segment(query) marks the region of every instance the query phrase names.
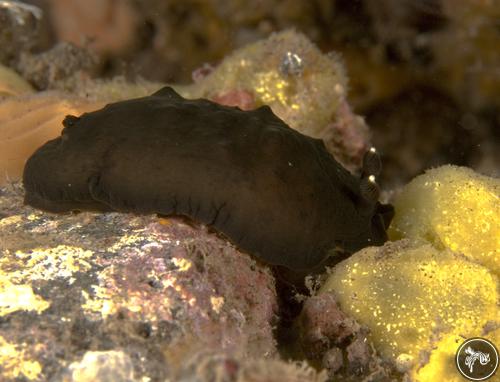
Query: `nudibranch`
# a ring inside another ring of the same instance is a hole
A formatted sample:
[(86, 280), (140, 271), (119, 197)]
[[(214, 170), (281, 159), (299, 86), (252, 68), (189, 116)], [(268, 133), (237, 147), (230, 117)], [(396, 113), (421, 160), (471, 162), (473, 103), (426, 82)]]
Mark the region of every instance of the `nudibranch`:
[(45, 211), (60, 212), (79, 210), (118, 211), (141, 214), (180, 215), (213, 227), (241, 249), (272, 265), (283, 266), (293, 271), (301, 271), (317, 267), (338, 248), (350, 253), (369, 245), (380, 245), (387, 240), (386, 229), (393, 215), (392, 206), (379, 203), (375, 176), (379, 170), (379, 156), (371, 150), (365, 157), (364, 170), (360, 177), (355, 177), (340, 165), (326, 149), (322, 141), (303, 135), (289, 127), (266, 106), (250, 111), (220, 105), (204, 99), (192, 100), (184, 99), (168, 86), (150, 96), (109, 104), (100, 110), (64, 118), (61, 136), (40, 147), (27, 161), (24, 171), (25, 203)]

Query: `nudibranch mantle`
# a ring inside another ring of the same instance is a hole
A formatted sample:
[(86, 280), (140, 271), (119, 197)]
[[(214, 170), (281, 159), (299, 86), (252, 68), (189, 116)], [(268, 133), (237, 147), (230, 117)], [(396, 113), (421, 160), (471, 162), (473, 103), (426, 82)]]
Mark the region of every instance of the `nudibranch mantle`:
[(44, 144), (28, 160), (24, 170), (25, 203), (40, 209), (52, 212), (79, 210), (118, 211), (142, 214), (181, 215), (213, 227), (241, 249), (272, 265), (280, 265), (295, 271), (311, 269), (324, 261), (336, 247), (351, 252), (369, 245), (381, 245), (386, 239), (385, 231), (392, 216), (392, 207), (378, 203), (378, 193), (373, 191), (373, 176), (355, 177), (340, 165), (326, 149), (322, 141), (303, 135), (289, 127), (266, 106), (250, 111), (220, 105), (204, 99), (186, 100), (168, 86), (150, 96), (109, 104), (102, 109), (76, 117), (66, 116), (61, 136)]

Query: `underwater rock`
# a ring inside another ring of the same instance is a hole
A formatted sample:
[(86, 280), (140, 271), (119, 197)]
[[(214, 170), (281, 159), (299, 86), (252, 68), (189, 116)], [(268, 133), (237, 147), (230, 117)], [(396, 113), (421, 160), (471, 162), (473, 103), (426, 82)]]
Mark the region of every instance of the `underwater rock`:
[(78, 114), (101, 107), (103, 103), (95, 102), (90, 102), (63, 94), (57, 93), (45, 93), (43, 94), (26, 95), (21, 97), (11, 97), (0, 102), (0, 187), (9, 181), (14, 181), (20, 178), (26, 161), (31, 154), (41, 145), (59, 135), (63, 127), (61, 122), (67, 114)]
[(201, 352), (190, 357), (190, 362), (186, 363), (185, 367), (180, 371), (175, 380), (179, 382), (231, 381), (236, 382), (259, 382), (263, 381), (274, 382), (284, 381), (291, 382), (327, 382), (326, 373), (317, 371), (312, 367), (303, 362), (284, 361), (276, 359), (263, 359), (265, 358), (245, 360), (232, 354), (225, 353)]
[(314, 296), (306, 300), (299, 318), (300, 324), (301, 346), (308, 359), (320, 359), (330, 349), (343, 343), (347, 340), (360, 333), (362, 330), (361, 326), (353, 319), (340, 310), (338, 303), (334, 295), (330, 293)]
[(333, 347), (328, 350), (325, 353), (322, 360), (322, 364), (323, 368), (328, 372), (329, 377), (333, 379), (335, 375), (344, 365), (343, 357), (344, 359), (343, 353), (341, 349), (336, 347)]
[[(319, 294), (333, 291), (343, 312), (369, 328), (368, 340), (373, 341), (376, 351), (396, 368), (414, 377), (420, 368), (425, 367), (429, 361), (428, 355), (433, 356), (436, 344), (440, 341), (447, 344), (446, 352), (454, 354), (460, 344), (447, 339), (459, 336), (466, 338), (480, 336), (489, 338), (489, 327), (498, 325), (498, 277), (489, 269), (447, 249), (439, 250), (429, 244), (403, 241), (387, 243), (382, 247), (372, 247), (363, 249), (337, 265), (323, 286)], [(428, 369), (425, 377), (417, 380), (421, 382), (432, 382), (440, 379)], [(444, 379), (451, 380), (453, 374)]]
[[(0, 190), (0, 288), (2, 299), (0, 306), (0, 363), (7, 366), (0, 369), (0, 379), (7, 382), (22, 378), (37, 380), (54, 380), (80, 372), (83, 364), (91, 363), (98, 367), (98, 353), (112, 358), (117, 367), (132, 364), (135, 380), (162, 381), (171, 377), (198, 351), (228, 352), (245, 360), (251, 358), (272, 357), (277, 353), (272, 333), (277, 307), (274, 279), (269, 270), (202, 226), (187, 224), (179, 219), (162, 220), (156, 217), (114, 213), (99, 214), (87, 213), (60, 215), (42, 213), (22, 205), (22, 188), (16, 183)], [(32, 302), (21, 304), (20, 298), (28, 295)]]
[(0, 334), (0, 363), (2, 367), (0, 370), (0, 376), (2, 380), (9, 381), (19, 380), (20, 378), (24, 378), (24, 380), (38, 380), (41, 372), (41, 365), (38, 361), (34, 361), (30, 358), (27, 344), (23, 343), (17, 344), (6, 341)]
[(462, 254), (468, 259), (484, 266), (500, 277), (500, 179), (489, 177), (479, 174), (468, 168), (448, 165), (429, 170), (424, 174), (417, 177), (404, 187), (399, 195), (395, 199), (395, 217), (389, 229), (391, 239), (407, 238), (413, 240), (427, 241), (439, 249), (449, 249), (454, 252)]
[(43, 90), (54, 89), (72, 91), (79, 88), (79, 86), (96, 72), (99, 63), (96, 56), (92, 54), (86, 49), (77, 47), (68, 43), (58, 43), (49, 50), (39, 53), (22, 53), (19, 58), (19, 62), (17, 67), (22, 76), (38, 89)]
[(67, 382), (104, 382), (108, 381), (119, 382), (134, 382), (134, 374), (132, 358), (122, 351), (107, 350), (109, 351), (87, 351), (80, 361), (73, 362), (69, 365), (67, 374), (62, 377), (60, 381)]
[(386, 380), (390, 374), (394, 377), (398, 374), (392, 366), (382, 360), (378, 354), (374, 351), (367, 326), (362, 325), (342, 310), (334, 292), (324, 292), (306, 299), (297, 322), (297, 326), (300, 336), (299, 342), (306, 358), (315, 364), (319, 365), (328, 372), (329, 377), (334, 380), (360, 380), (369, 381)]
[(16, 64), (20, 54), (44, 49), (48, 47), (50, 42), (50, 35), (48, 23), (43, 10), (35, 6), (15, 0), (5, 0), (0, 3), (0, 47), (0, 63), (13, 68)]

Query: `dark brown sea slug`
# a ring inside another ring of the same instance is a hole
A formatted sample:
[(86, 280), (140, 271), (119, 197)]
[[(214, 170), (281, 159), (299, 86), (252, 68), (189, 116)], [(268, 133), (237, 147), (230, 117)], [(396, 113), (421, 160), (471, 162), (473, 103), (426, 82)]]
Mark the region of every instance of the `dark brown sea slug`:
[(373, 179), (367, 172), (370, 167), (376, 167), (378, 157), (367, 155), (364, 175), (360, 178), (354, 177), (328, 153), (322, 141), (305, 136), (290, 128), (266, 106), (249, 112), (203, 100), (186, 100), (167, 87), (150, 96), (111, 104), (98, 111), (84, 114), (80, 117), (66, 116), (61, 136), (46, 143), (31, 156), (24, 169), (25, 203), (46, 211), (57, 212), (76, 210), (122, 211), (143, 214), (182, 215), (211, 226), (226, 236), (241, 249), (270, 264), (283, 266), (296, 271), (313, 268), (322, 262), (338, 248), (351, 252), (369, 245), (381, 245), (386, 239), (385, 229), (392, 216), (392, 207), (380, 204)]

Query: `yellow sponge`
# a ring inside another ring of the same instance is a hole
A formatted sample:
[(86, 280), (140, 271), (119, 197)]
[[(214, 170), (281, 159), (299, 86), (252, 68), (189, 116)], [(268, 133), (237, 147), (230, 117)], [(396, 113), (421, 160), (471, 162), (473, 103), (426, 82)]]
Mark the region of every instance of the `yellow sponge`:
[[(436, 343), (434, 348), (427, 361), (422, 364), (420, 368), (416, 368), (412, 375), (415, 382), (431, 382), (435, 381), (462, 382), (466, 380), (459, 373), (456, 367), (455, 360), (457, 348), (464, 342), (463, 336), (457, 335), (449, 335), (441, 339)], [(500, 328), (494, 331), (482, 336), (497, 345), (500, 343)], [(495, 376), (488, 380), (491, 382), (498, 381), (498, 371)]]
[[(437, 341), (446, 341), (459, 335), (467, 337), (480, 336), (484, 327), (488, 322), (498, 319), (498, 277), (485, 267), (470, 261), (465, 257), (447, 250), (440, 251), (429, 244), (420, 244), (406, 240), (388, 243), (383, 247), (374, 247), (366, 248), (340, 263), (334, 269), (321, 291), (334, 291), (343, 311), (370, 328), (370, 335), (379, 353), (400, 369), (413, 373), (421, 366), (421, 358), (431, 353)], [(420, 381), (448, 380), (447, 378), (429, 379), (424, 378)], [(456, 351), (458, 344), (451, 351)]]
[(448, 165), (427, 171), (424, 175), (419, 176), (408, 184), (394, 202), (396, 214), (389, 230), (389, 235), (392, 240), (403, 238), (416, 239), (422, 239), (432, 244), (439, 249), (447, 248), (464, 255), (468, 258), (487, 267), (500, 276), (500, 180), (481, 175), (468, 168)]

